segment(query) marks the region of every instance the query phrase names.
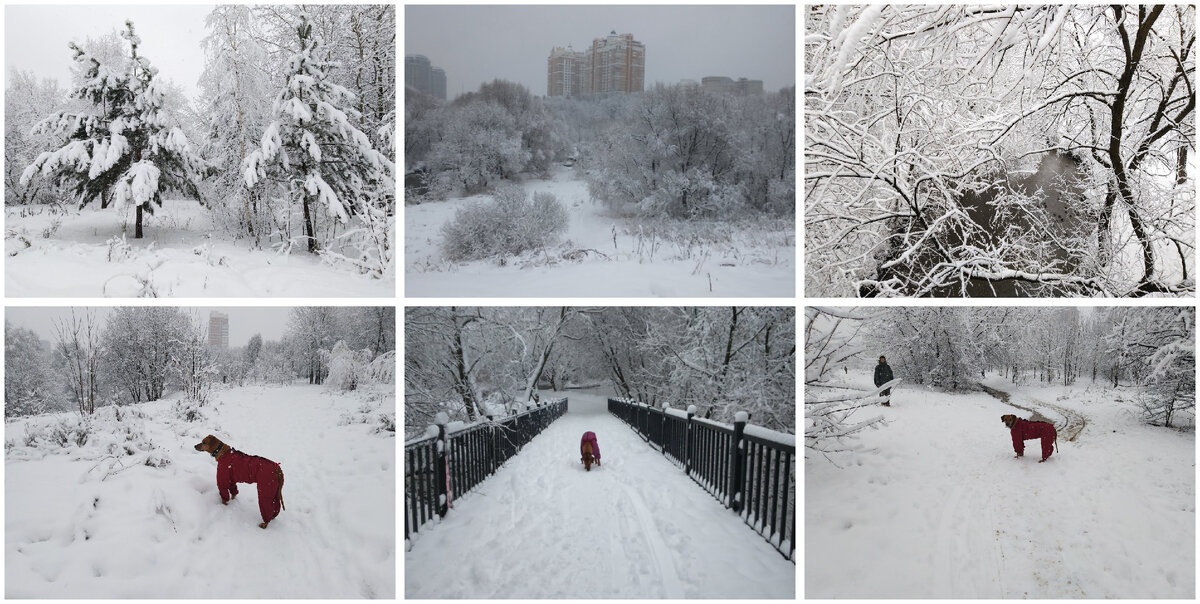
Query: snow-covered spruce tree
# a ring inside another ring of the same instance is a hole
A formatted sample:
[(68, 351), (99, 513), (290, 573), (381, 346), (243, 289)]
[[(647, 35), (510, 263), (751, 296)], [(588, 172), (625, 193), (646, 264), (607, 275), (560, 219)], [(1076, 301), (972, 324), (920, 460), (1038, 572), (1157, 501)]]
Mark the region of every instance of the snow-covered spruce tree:
[(307, 13), (301, 13), (296, 30), (301, 48), (288, 62), (286, 82), (272, 106), (273, 121), (266, 128), (259, 147), (248, 155), (242, 166), (246, 186), (254, 187), (266, 179), (276, 180), (285, 190), (289, 200), (301, 206), (308, 252), (316, 253), (327, 244), (317, 238), (315, 206), (323, 208), (328, 216), (341, 223), (349, 223), (351, 215), (359, 216), (368, 232), (367, 236), (380, 255), (380, 266), (368, 266), (365, 257), (355, 263), (379, 272), (390, 260), (387, 226), (394, 185), (392, 163), (372, 146), (369, 137), (351, 123), (358, 118), (353, 106), (354, 94), (334, 82), (330, 76), (337, 63), (318, 59), (315, 52), (317, 45)]
[(169, 126), (163, 110), (165, 91), (155, 79), (157, 71), (145, 57), (138, 55), (139, 38), (135, 33), (132, 21), (127, 21), (122, 37), (129, 43), (130, 62), (123, 72), (104, 64), (73, 42), (70, 46), (83, 73), (83, 83), (72, 93), (73, 97), (91, 103), (92, 109), (86, 113), (60, 112), (38, 123), (32, 134), (53, 133), (66, 139), (58, 150), (41, 153), (22, 175), (21, 182), (24, 186), (36, 174), (50, 177), (79, 198), (81, 208), (99, 198), (102, 209), (112, 205), (121, 210), (129, 202), (136, 206), (135, 238), (142, 238), (143, 214), (162, 204), (162, 191), (176, 191), (200, 199), (196, 183), (204, 167), (203, 161), (191, 151), (189, 142), (181, 129)]

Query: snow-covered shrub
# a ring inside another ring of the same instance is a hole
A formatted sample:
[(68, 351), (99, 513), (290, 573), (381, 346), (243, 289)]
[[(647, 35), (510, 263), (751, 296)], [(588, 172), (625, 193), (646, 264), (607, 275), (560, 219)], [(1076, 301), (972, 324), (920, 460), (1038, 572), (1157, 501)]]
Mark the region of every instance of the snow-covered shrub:
[(92, 429), (92, 422), (89, 417), (72, 415), (57, 419), (45, 424), (27, 423), (25, 427), (24, 443), (26, 447), (52, 450), (83, 446), (88, 442)]
[(455, 217), (444, 225), (442, 249), (445, 256), (452, 261), (472, 260), (498, 255), (515, 255), (552, 244), (566, 229), (568, 222), (566, 210), (552, 193), (538, 192), (530, 203), (525, 191), (515, 184), (498, 188), (493, 201), (457, 209)]
[(365, 400), (356, 408), (352, 411), (342, 414), (339, 420), (339, 425), (362, 424), (371, 425), (373, 434), (388, 433), (394, 435), (396, 427), (396, 417), (394, 411), (379, 411), (382, 404), (382, 398), (375, 404)]
[(128, 243), (124, 234), (120, 236), (113, 236), (106, 241), (107, 249), (107, 261), (111, 263), (123, 263), (133, 255), (133, 249)]
[(343, 391), (354, 391), (364, 379), (370, 362), (371, 353), (367, 350), (353, 350), (343, 341), (338, 341), (328, 355), (329, 373), (325, 382), (328, 387)]
[(172, 413), (181, 420), (188, 423), (207, 422), (208, 417), (202, 409), (203, 403), (193, 399), (186, 399), (175, 402), (172, 408)]
[(366, 368), (364, 376), (368, 380), (376, 383), (385, 384), (389, 384), (394, 383), (397, 361), (395, 351), (388, 351), (371, 361)]

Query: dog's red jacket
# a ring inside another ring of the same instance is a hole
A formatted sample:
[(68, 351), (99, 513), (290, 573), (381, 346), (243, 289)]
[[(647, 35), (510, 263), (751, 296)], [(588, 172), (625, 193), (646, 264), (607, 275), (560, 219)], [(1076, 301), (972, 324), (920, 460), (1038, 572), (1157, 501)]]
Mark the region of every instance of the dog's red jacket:
[(260, 512), (264, 522), (269, 522), (279, 515), (282, 502), (278, 495), (280, 491), (279, 477), (282, 472), (279, 464), (264, 458), (245, 454), (239, 451), (232, 450), (217, 459), (217, 481), (219, 492), (223, 502), (227, 503), (231, 497), (238, 494), (237, 483), (258, 483), (258, 488)]
[(1018, 418), (1011, 429), (1012, 438), (1014, 450), (1018, 456), (1024, 454), (1024, 440), (1041, 439), (1042, 459), (1046, 459), (1051, 455), (1056, 437), (1056, 430), (1053, 424), (1045, 422), (1035, 422)]
[(594, 432), (589, 431), (584, 433), (581, 439), (581, 456), (584, 443), (591, 443), (592, 447), (592, 454), (596, 460), (600, 460), (601, 456), (596, 435)]

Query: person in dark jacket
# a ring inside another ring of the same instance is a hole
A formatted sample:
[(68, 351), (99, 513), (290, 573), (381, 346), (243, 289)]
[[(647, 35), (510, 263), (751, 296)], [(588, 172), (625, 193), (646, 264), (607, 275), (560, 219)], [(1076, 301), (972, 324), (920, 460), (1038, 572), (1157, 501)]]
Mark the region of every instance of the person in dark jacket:
[[(893, 380), (894, 379), (892, 371), (886, 360), (886, 356), (879, 356), (879, 362), (874, 371), (874, 381), (876, 388)], [(890, 407), (890, 388), (881, 391), (881, 395), (888, 398), (881, 405)]]

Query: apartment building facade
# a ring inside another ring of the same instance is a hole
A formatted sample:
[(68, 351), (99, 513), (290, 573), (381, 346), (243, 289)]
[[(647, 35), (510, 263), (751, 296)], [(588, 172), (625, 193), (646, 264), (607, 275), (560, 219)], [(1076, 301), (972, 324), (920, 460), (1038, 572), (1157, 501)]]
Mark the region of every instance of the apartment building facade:
[(598, 94), (640, 92), (644, 90), (645, 66), (645, 45), (634, 39), (633, 34), (617, 34), (614, 29), (607, 37), (594, 39), (587, 51), (576, 51), (571, 48), (554, 47), (548, 60), (548, 78), (547, 95), (568, 97)]
[(442, 100), (446, 100), (446, 75), (443, 69), (432, 65), (431, 61), (423, 55), (417, 54), (410, 54), (405, 56), (405, 86)]

